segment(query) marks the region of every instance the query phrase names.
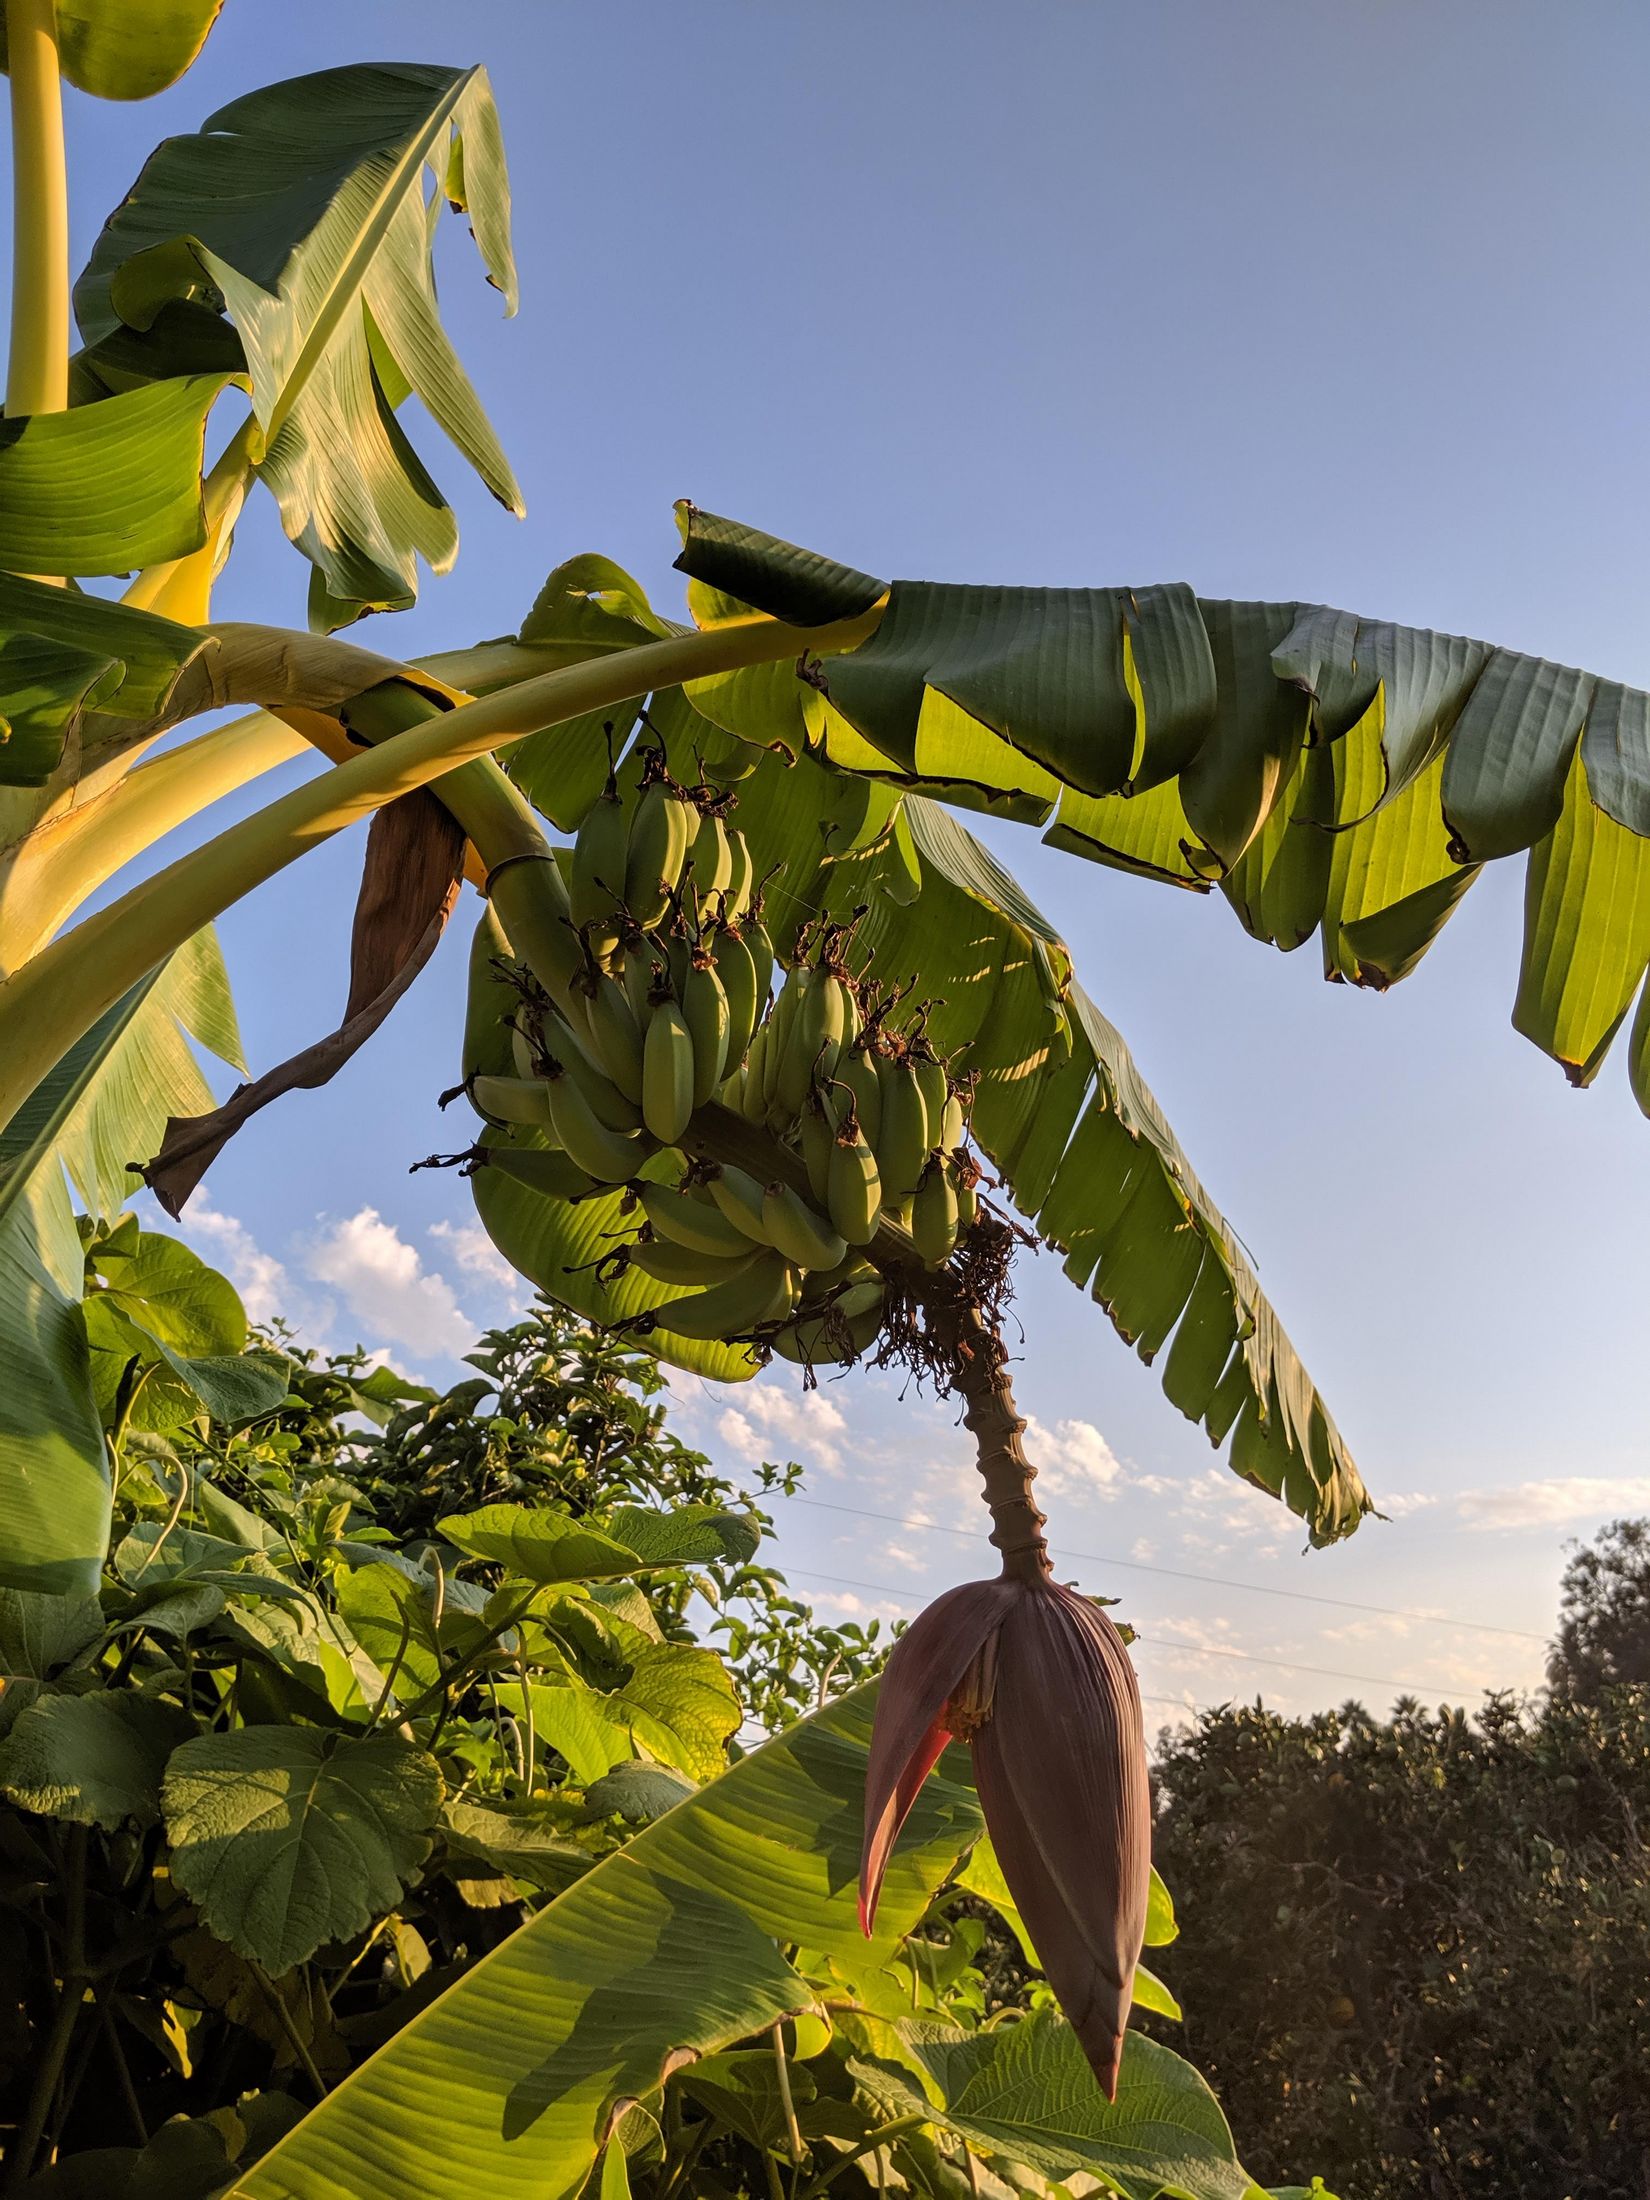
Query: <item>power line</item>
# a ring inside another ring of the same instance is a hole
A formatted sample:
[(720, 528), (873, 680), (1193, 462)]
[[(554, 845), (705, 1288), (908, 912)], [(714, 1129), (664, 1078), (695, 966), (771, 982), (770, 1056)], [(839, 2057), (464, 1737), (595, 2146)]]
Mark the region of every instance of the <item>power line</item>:
[[(1351, 1681), (1370, 1687), (1390, 1688), (1407, 1695), (1427, 1696), (1442, 1692), (1436, 1686), (1321, 1667), (1261, 1655), (1145, 1635), (1136, 1631), (1134, 1639), (1148, 1646), (1195, 1656), (1227, 1658), (1320, 1677)], [(788, 1566), (786, 1571), (801, 1578), (890, 1597), (896, 1601), (921, 1604), (929, 1600), (919, 1593), (898, 1590), (889, 1585), (871, 1583)], [(1159, 1697), (1151, 1700), (1168, 1701), (1173, 1699)]]
[[(1186, 1581), (1383, 1616), (1395, 1616), (1430, 1624), (1509, 1636), (1544, 1643), (1547, 1637), (1537, 1632), (1402, 1608), (1388, 1607), (1307, 1592), (1074, 1550), (1066, 1554), (1075, 1560)], [(784, 1498), (789, 1502), (837, 1512), (925, 1532), (941, 1533), (982, 1543), (990, 1539), (980, 1533), (774, 1490), (764, 1494)]]

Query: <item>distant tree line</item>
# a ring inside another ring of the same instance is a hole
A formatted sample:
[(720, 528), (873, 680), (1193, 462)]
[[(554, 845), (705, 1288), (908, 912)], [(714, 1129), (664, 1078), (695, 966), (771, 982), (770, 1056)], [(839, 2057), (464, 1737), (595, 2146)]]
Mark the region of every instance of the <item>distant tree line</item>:
[(1401, 1700), (1385, 1722), (1355, 1704), (1305, 1720), (1229, 1705), (1164, 1741), (1158, 1768), (1157, 1864), (1175, 1890), (1184, 1932), (1162, 1967), (1185, 2009), (1184, 2048), (1208, 2073), (1244, 2140), (1251, 2173), (1264, 2181), (1286, 2161), (1317, 2160), (1349, 2200), (1643, 2200), (1650, 2188), (1650, 1520), (1619, 1520), (1569, 1562), (1545, 1695), (1530, 1705), (1493, 1695), (1477, 1714)]

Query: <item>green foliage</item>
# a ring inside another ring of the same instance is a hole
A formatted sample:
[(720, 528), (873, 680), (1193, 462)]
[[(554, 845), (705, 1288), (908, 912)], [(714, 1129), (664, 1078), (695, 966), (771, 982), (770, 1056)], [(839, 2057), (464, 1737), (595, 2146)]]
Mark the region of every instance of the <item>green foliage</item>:
[[(0, 1506), (7, 1523), (0, 1584), (86, 1592), (96, 1584), (109, 1527), (109, 1472), (91, 1340), (82, 1306), (87, 1264), (73, 1221), (65, 1172), (94, 1215), (112, 1215), (127, 1192), (130, 1159), (157, 1139), (169, 1114), (187, 1112), (211, 1096), (185, 1034), (237, 1060), (240, 1046), (215, 936), (208, 931), (189, 942), (106, 1015), (64, 1059), (0, 1135), (0, 1336), (4, 1336), (8, 1378), (0, 1388)], [(105, 1371), (118, 1391), (133, 1360), (185, 1395), (214, 1371), (183, 1368), (171, 1346), (122, 1317), (124, 1327), (104, 1329)], [(225, 1378), (242, 1387), (249, 1369)]]
[(1625, 1518), (1608, 1524), (1593, 1543), (1577, 1550), (1565, 1568), (1558, 1631), (1549, 1655), (1548, 1678), (1554, 1690), (1590, 1703), (1606, 1704), (1608, 1691), (1626, 1684), (1650, 1684), (1650, 1520)]
[(1205, 1714), (1192, 1732), (1166, 1736), (1159, 1764), (1156, 1857), (1175, 1889), (1184, 1931), (1162, 1965), (1185, 2010), (1185, 2043), (1214, 2083), (1259, 2171), (1316, 2159), (1361, 2200), (1406, 2200), (1435, 2191), (1459, 2200), (1598, 2200), (1634, 2189), (1650, 2140), (1642, 2073), (1650, 2053), (1649, 1914), (1642, 1829), (1650, 1819), (1650, 1692), (1623, 1687), (1596, 1707), (1560, 1698), (1526, 1712), (1495, 1698), (1478, 1718), (1402, 1704), (1387, 1724), (1354, 1707), (1302, 1721), (1235, 1707)]
[(10, 571), (103, 575), (184, 557), (205, 540), (200, 484), (206, 415), (226, 384), (223, 376), (168, 379), (65, 412), (0, 423), (0, 564)]
[[(1581, 1084), (1589, 1083), (1639, 994), (1629, 1073), (1639, 1102), (1650, 1113), (1650, 695), (1490, 644), (1300, 603), (1238, 603), (1199, 598), (1186, 586), (1035, 589), (894, 582), (886, 613), (869, 642), (820, 666), (813, 739), (837, 763), (952, 803), (1043, 826), (1056, 847), (1199, 892), (1218, 884), (1250, 933), (1290, 951), (1318, 933), (1326, 976), (1383, 989), (1414, 969), (1486, 861), (1529, 852), (1523, 957), (1514, 1023)], [(763, 608), (823, 618), (833, 596), (810, 600), (809, 576), (844, 570), (755, 530), (689, 510), (682, 568)]]
[[(197, 57), (224, 0), (57, 0), (57, 20), (63, 71), (68, 80), (82, 90), (107, 99), (132, 100), (152, 96), (180, 77)], [(4, 9), (0, 4), (0, 29), (3, 33)]]
[[(113, 1537), (99, 1597), (0, 1590), (0, 1894), (0, 2123), (40, 2130), (60, 2154), (39, 2195), (254, 2195), (448, 2191), (457, 2161), (492, 2191), (575, 2192), (597, 2164), (604, 2194), (766, 2196), (780, 2167), (798, 2190), (1078, 2194), (1087, 2175), (1143, 2200), (1167, 2183), (1198, 2200), (1253, 2194), (1207, 2086), (1167, 2047), (1135, 2039), (1109, 2108), (1013, 1934), (958, 1750), (922, 1795), (890, 1872), (874, 1941), (860, 1934), (853, 1893), (876, 1630), (822, 1629), (759, 1556), (763, 1514), (668, 1429), (655, 1362), (549, 1308), (481, 1341), (474, 1376), (441, 1393), (361, 1363), (245, 1341), (244, 1317), (222, 1278), (128, 1217), (81, 1229), (98, 1307), (164, 1353), (131, 1365), (167, 1385), (199, 1344), (280, 1386), (253, 1414), (224, 1422), (182, 1384), (172, 1411), (138, 1427), (134, 1373), (105, 1398), (118, 1473)], [(1172, 1908), (1156, 1887), (1150, 1937), (1173, 1935)], [(752, 1714), (783, 1737), (745, 1756)], [(354, 2083), (301, 2114), (352, 2069)]]
[(412, 603), (419, 555), (437, 572), (450, 568), (458, 545), (455, 519), (396, 420), (396, 408), (414, 392), (503, 503), (521, 509), (516, 483), (440, 322), (433, 279), (430, 187), (467, 212), (489, 276), (515, 310), (507, 177), (486, 73), (409, 65), (337, 68), (254, 91), (210, 116), (198, 134), (165, 140), (105, 226), (74, 292), (77, 319), (91, 346), (125, 327), (146, 331), (167, 305), (182, 301), (224, 312), (243, 344), (257, 427), (256, 467), (279, 501), (285, 530), (314, 565), (316, 623), (335, 627), (367, 611)]

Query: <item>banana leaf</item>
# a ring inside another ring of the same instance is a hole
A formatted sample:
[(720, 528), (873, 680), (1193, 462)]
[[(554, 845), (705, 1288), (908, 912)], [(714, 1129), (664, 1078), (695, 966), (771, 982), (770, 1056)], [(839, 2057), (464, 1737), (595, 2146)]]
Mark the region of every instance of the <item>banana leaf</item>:
[(442, 573), (457, 554), (457, 522), (396, 418), (396, 407), (413, 392), (508, 509), (523, 510), (514, 476), (440, 321), (432, 269), (433, 222), (442, 198), (466, 212), (489, 278), (515, 311), (508, 186), (495, 109), (485, 73), (408, 64), (335, 68), (262, 88), (216, 111), (197, 133), (164, 140), (104, 227), (74, 293), (83, 339), (94, 348), (124, 327), (144, 331), (180, 300), (225, 313), (239, 334), (251, 380), (258, 472), (277, 496), (286, 531), (316, 568), (311, 617), (327, 627), (415, 600), (418, 558)]
[[(1486, 862), (1524, 855), (1527, 865), (1525, 938), (1514, 1023), (1581, 1085), (1591, 1081), (1638, 995), (1636, 1034), (1650, 1033), (1650, 694), (1490, 644), (1302, 603), (1229, 602), (1198, 597), (1182, 585), (1038, 590), (896, 582), (872, 640), (812, 670), (818, 745), (837, 766), (1040, 826), (1053, 846), (1197, 892), (1218, 886), (1252, 935), (1290, 951), (1317, 934), (1328, 977), (1382, 990), (1414, 971)], [(879, 586), (791, 545), (684, 507), (681, 567), (698, 583), (816, 624), (852, 586)], [(1628, 1069), (1640, 1107), (1650, 1114), (1650, 1051), (1636, 1037)]]
[(64, 1171), (88, 1212), (107, 1219), (119, 1210), (131, 1185), (130, 1162), (150, 1149), (171, 1113), (210, 1103), (210, 1092), (188, 1044), (187, 1032), (236, 1067), (242, 1066), (233, 1010), (215, 935), (198, 934), (116, 1005), (56, 1067), (0, 1136), (0, 1338), (4, 1339), (6, 1378), (0, 1385), (0, 1512), (7, 1529), (0, 1551), (0, 1586), (83, 1594), (96, 1590), (111, 1516), (108, 1468), (83, 1314), (84, 1259)]

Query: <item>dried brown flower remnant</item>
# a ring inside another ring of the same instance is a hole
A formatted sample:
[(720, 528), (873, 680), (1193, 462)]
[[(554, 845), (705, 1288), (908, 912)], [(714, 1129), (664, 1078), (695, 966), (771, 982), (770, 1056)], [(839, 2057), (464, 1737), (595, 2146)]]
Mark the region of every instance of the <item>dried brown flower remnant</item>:
[(1051, 1984), (1104, 2090), (1113, 2099), (1146, 1915), (1150, 1865), (1150, 1813), (1140, 1701), (1131, 1663), (1117, 1630), (1094, 1603), (1047, 1578), (1005, 1578), (960, 1586), (937, 1599), (895, 1646), (881, 1685), (869, 1759), (860, 1915), (868, 1931), (889, 1852), (924, 1778), (951, 1739), (967, 1740), (984, 1815), (1003, 1873)]

